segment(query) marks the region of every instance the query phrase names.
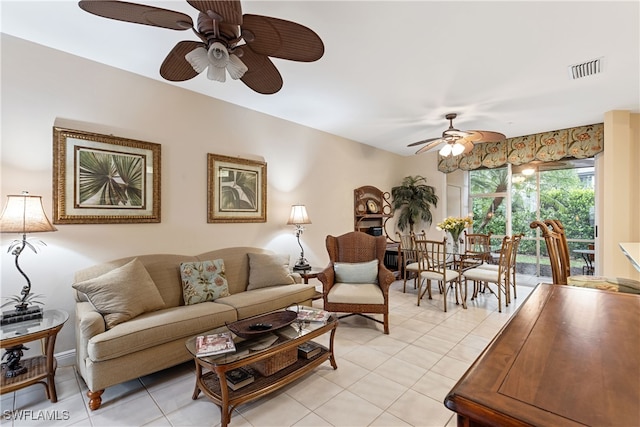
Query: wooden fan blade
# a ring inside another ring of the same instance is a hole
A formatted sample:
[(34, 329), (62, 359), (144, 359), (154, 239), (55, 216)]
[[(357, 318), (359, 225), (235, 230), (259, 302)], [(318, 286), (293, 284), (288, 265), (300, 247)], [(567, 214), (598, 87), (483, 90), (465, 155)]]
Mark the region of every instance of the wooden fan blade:
[(207, 47), (204, 43), (193, 41), (181, 41), (171, 50), (163, 62), (160, 68), (160, 73), (163, 78), (170, 81), (186, 81), (198, 75), (199, 73), (195, 71), (189, 62), (185, 59), (185, 55), (198, 47)]
[(273, 63), (268, 56), (256, 53), (247, 44), (242, 46), (243, 54), (240, 59), (248, 67), (248, 71), (240, 78), (248, 87), (257, 92), (263, 94), (272, 94), (277, 92), (282, 88), (283, 82), (281, 75)]
[(225, 23), (237, 25), (242, 25), (243, 20), (241, 4), (239, 0), (206, 0), (202, 1), (194, 0), (186, 0), (190, 5), (206, 15), (208, 11), (213, 11), (222, 18), (222, 22)]
[(180, 12), (149, 6), (119, 1), (110, 1), (80, 0), (79, 7), (86, 11), (95, 15), (121, 21), (177, 30), (185, 30), (193, 27), (193, 22), (190, 16)]
[(411, 147), (415, 146), (420, 145), (431, 142), (431, 141), (443, 139), (439, 137), (437, 138), (432, 138), (416, 142), (407, 145), (407, 147)]
[(418, 150), (415, 154), (419, 154), (430, 150), (434, 148), (440, 144), (444, 142), (447, 142), (442, 138), (436, 138), (436, 139), (426, 145)]
[(319, 36), (312, 30), (302, 25), (289, 21), (258, 15), (245, 14), (243, 20), (242, 31), (252, 33), (244, 39), (255, 53), (294, 61), (307, 62), (315, 61), (321, 58), (324, 52), (324, 45)]
[(469, 136), (465, 137), (465, 139), (475, 143), (488, 142), (498, 142), (507, 138), (504, 134), (498, 132), (478, 130), (474, 130), (472, 131), (466, 131), (472, 134)]

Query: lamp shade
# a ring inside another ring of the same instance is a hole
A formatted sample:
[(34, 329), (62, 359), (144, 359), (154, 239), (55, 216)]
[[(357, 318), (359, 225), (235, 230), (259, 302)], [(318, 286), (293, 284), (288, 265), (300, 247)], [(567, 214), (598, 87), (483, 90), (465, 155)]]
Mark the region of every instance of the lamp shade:
[(33, 196), (26, 194), (20, 195), (8, 195), (6, 204), (0, 218), (0, 233), (27, 233), (56, 231), (57, 229), (51, 224), (44, 211), (42, 204), (41, 196)]
[(287, 223), (289, 225), (312, 224), (308, 216), (305, 205), (293, 205), (291, 209), (290, 216)]

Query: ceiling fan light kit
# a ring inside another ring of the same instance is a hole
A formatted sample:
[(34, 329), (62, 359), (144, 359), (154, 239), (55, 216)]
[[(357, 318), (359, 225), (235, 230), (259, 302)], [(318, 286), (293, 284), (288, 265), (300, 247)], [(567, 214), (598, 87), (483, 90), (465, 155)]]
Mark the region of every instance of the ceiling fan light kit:
[(185, 58), (197, 73), (201, 73), (208, 68), (207, 79), (222, 82), (226, 82), (226, 72), (228, 72), (231, 78), (236, 80), (242, 77), (248, 69), (246, 65), (234, 54), (230, 55), (223, 44), (217, 42), (211, 44), (208, 52), (202, 47), (198, 47), (185, 55)]
[(498, 142), (507, 138), (505, 135), (498, 132), (474, 130), (466, 131), (459, 130), (453, 127), (453, 120), (457, 117), (457, 113), (449, 113), (444, 117), (450, 122), (449, 128), (442, 133), (442, 137), (438, 138), (432, 138), (425, 140), (416, 142), (408, 145), (409, 147), (426, 144), (415, 153), (418, 154), (432, 150), (444, 142), (445, 144), (438, 153), (443, 157), (456, 156), (469, 152), (473, 149), (474, 144), (486, 142)]
[(272, 94), (278, 92), (283, 84), (282, 77), (269, 57), (301, 62), (314, 62), (324, 55), (324, 44), (315, 32), (305, 26), (289, 21), (260, 15), (242, 14), (240, 0), (187, 0), (189, 4), (199, 11), (196, 28), (191, 17), (183, 13), (151, 6), (112, 0), (82, 0), (78, 3), (80, 8), (94, 15), (121, 21), (176, 30), (192, 30), (201, 41), (180, 41), (169, 53), (160, 67), (160, 75), (168, 81), (186, 81), (207, 70), (208, 79), (225, 83), (227, 71), (232, 79), (239, 79), (252, 90), (262, 94)]

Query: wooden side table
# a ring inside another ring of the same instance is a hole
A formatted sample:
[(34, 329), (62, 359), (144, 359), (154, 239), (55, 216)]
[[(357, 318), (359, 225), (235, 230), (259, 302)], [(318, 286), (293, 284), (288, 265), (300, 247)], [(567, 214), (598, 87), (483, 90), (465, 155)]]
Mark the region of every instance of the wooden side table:
[(54, 379), (57, 362), (54, 356), (54, 348), (57, 335), (69, 317), (65, 311), (59, 310), (45, 310), (42, 319), (21, 322), (1, 326), (0, 348), (7, 349), (17, 347), (29, 342), (44, 339), (43, 348), (43, 355), (22, 359), (19, 362), (22, 367), (28, 369), (24, 373), (11, 377), (6, 377), (7, 363), (2, 363), (0, 394), (8, 393), (38, 383), (44, 384), (47, 397), (53, 403), (57, 402), (57, 396)]
[(309, 283), (309, 279), (316, 278), (317, 278), (318, 274), (323, 271), (323, 268), (311, 267), (310, 269), (304, 270), (298, 270), (294, 271), (296, 273), (301, 274), (300, 275), (303, 279), (304, 283), (307, 284)]
[[(305, 284), (309, 284), (309, 279), (317, 278), (318, 274), (323, 271), (323, 268), (311, 267), (310, 269), (304, 270), (300, 270), (294, 271), (301, 275)], [(317, 300), (323, 298), (323, 293), (316, 290), (316, 292), (312, 298), (312, 300)]]

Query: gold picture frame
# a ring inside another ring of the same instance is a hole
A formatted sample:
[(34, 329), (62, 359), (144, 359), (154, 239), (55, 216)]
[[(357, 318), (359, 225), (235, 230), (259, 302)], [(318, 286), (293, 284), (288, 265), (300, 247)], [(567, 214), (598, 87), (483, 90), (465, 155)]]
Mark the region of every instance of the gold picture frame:
[(207, 223), (214, 223), (267, 222), (267, 164), (263, 162), (225, 156), (208, 153), (207, 162), (208, 166), (207, 183), (208, 192), (207, 203)]
[(69, 129), (53, 127), (54, 160), (53, 169), (53, 223), (58, 224), (102, 224), (125, 223), (161, 223), (161, 202), (160, 197), (161, 169), (161, 145), (153, 143)]

